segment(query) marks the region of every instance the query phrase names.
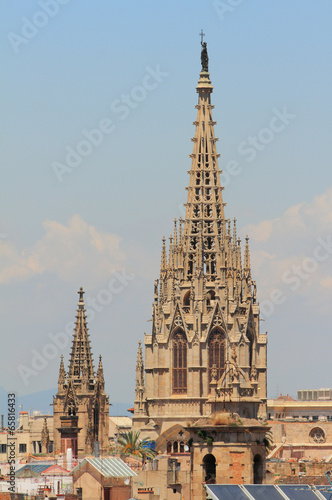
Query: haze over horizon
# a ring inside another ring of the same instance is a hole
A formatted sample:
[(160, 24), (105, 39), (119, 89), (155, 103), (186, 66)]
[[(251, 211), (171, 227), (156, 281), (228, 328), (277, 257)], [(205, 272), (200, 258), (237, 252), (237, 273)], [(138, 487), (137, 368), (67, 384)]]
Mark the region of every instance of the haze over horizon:
[(241, 238), (250, 237), (252, 272), (262, 310), (261, 331), (268, 331), (268, 396), (288, 393), (296, 398), (297, 389), (331, 387), (329, 346), (331, 325), (332, 258), (331, 101), (332, 75), (330, 60), (332, 37), (330, 26), (332, 4), (326, 0), (267, 3), (260, 0), (236, 2), (207, 1), (157, 3), (147, 0), (140, 3), (102, 0), (93, 5), (87, 0), (12, 2), (1, 5), (1, 58), (6, 69), (3, 76), (2, 108), (5, 118), (1, 123), (3, 175), (0, 217), (0, 273), (2, 352), (0, 383), (4, 390), (24, 396), (56, 387), (61, 353), (67, 368), (80, 285), (84, 287), (92, 351), (97, 368), (99, 354), (103, 355), (106, 389), (111, 401), (133, 401), (137, 344), (150, 330), (154, 280), (159, 277), (161, 238), (171, 233), (174, 219), (184, 215), (189, 168), (197, 100), (195, 88), (200, 70), (200, 32), (203, 27), (208, 48), (210, 76), (214, 87), (212, 99), (222, 181), (226, 218), (236, 218)]

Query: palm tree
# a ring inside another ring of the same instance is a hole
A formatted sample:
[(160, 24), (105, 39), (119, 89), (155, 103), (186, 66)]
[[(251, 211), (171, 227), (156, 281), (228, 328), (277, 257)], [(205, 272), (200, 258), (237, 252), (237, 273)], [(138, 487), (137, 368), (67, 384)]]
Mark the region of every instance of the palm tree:
[(157, 454), (156, 450), (152, 448), (153, 444), (150, 438), (140, 439), (140, 431), (121, 432), (119, 437), (118, 442), (120, 446), (120, 450), (122, 454), (130, 454), (135, 455), (143, 459), (143, 465), (146, 458), (154, 458)]
[(266, 455), (273, 449), (274, 445), (273, 438), (273, 434), (271, 430), (269, 430), (266, 434), (264, 440), (263, 438), (263, 442), (265, 446), (266, 451)]

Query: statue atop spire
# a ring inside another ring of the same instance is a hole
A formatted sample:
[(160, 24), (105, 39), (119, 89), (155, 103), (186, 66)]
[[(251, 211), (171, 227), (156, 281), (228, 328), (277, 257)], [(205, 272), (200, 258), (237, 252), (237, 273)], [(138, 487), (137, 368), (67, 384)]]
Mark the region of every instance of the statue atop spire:
[(201, 59), (202, 71), (207, 72), (209, 71), (208, 67), (209, 57), (208, 59), (207, 47), (207, 43), (205, 42), (201, 42), (202, 49), (201, 52)]

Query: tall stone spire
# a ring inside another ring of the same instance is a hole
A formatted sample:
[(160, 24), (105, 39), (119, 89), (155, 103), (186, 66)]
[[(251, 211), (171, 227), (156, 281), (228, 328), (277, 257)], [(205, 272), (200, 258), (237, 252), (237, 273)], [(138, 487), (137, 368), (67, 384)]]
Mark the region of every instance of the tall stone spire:
[[(256, 301), (256, 287), (252, 284), (248, 242), (246, 242), (243, 266), (241, 256), (241, 242), (238, 238), (236, 218), (231, 226), (231, 220), (225, 217), (217, 149), (211, 100), (213, 89), (210, 78), (206, 43), (202, 44), (201, 62), (202, 66), (196, 90), (198, 95), (197, 112), (191, 159), (185, 217), (174, 225), (174, 235), (170, 237), (169, 254), (167, 259), (166, 243), (163, 237), (162, 253), (158, 295), (155, 284), (151, 334), (145, 336), (145, 387), (143, 379), (140, 345), (136, 370), (136, 391), (134, 421), (136, 428), (146, 424), (148, 418), (156, 423), (186, 421), (204, 416), (224, 407), (226, 400), (231, 411), (255, 418), (266, 413), (266, 336), (259, 333), (259, 307)], [(255, 379), (250, 376), (256, 370), (258, 375)], [(143, 397), (140, 387), (144, 387), (144, 406)], [(154, 439), (159, 431), (155, 430)]]
[(68, 381), (72, 381), (77, 384), (83, 376), (89, 380), (94, 380), (94, 371), (93, 362), (86, 318), (85, 306), (83, 297), (84, 293), (82, 286), (78, 292), (79, 298), (75, 327), (68, 373)]
[(221, 277), (220, 259), (218, 257), (220, 250), (220, 241), (225, 225), (221, 223), (224, 219), (224, 206), (222, 198), (222, 188), (220, 183), (216, 145), (217, 138), (215, 137), (214, 128), (215, 123), (212, 116), (211, 94), (213, 90), (208, 71), (202, 69), (196, 90), (198, 94), (197, 117), (194, 123), (196, 127), (193, 139), (193, 152), (190, 156), (192, 160), (190, 173), (184, 229), (184, 278), (190, 279), (198, 272), (204, 272), (207, 279)]

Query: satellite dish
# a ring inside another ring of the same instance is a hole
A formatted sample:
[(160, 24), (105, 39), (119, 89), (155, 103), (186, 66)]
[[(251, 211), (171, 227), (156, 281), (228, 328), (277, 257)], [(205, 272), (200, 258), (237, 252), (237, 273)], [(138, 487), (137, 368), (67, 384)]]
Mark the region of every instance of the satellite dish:
[(130, 481), (130, 479), (129, 478), (125, 478), (124, 480), (124, 484), (127, 485), (129, 485)]
[(189, 451), (189, 447), (190, 446), (186, 445), (185, 444), (184, 449), (187, 453)]

